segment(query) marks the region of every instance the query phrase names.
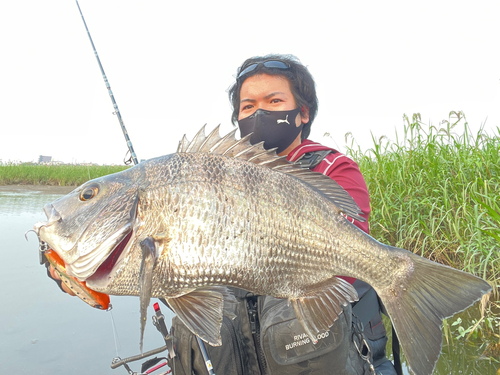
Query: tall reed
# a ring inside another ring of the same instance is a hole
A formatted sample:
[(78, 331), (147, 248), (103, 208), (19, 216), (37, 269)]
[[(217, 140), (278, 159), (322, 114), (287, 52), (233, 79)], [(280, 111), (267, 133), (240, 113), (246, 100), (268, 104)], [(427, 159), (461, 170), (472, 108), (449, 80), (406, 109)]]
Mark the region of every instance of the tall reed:
[[(444, 264), (467, 271), (482, 277), (494, 285), (500, 285), (500, 128), (497, 135), (489, 136), (482, 127), (474, 137), (462, 112), (450, 112), (449, 119), (440, 123), (439, 127), (423, 125), (419, 114), (414, 114), (410, 120), (406, 115), (403, 138), (396, 134), (396, 141), (390, 141), (387, 137), (373, 138), (373, 147), (366, 152), (355, 146), (353, 140), (348, 148), (348, 155), (357, 161), (366, 180), (370, 194), (372, 211), (370, 219), (372, 235), (380, 241), (409, 250)], [(460, 129), (461, 135), (456, 133)]]

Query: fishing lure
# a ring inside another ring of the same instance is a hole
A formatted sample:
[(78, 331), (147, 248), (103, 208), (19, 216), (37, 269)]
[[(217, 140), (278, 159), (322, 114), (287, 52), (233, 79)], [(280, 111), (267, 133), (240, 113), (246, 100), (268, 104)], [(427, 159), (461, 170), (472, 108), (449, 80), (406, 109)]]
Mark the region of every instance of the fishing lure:
[(55, 251), (48, 249), (43, 251), (43, 255), (50, 264), (53, 267), (60, 278), (73, 292), (77, 296), (92, 307), (102, 310), (107, 310), (111, 307), (109, 295), (91, 290), (86, 286), (86, 282), (81, 282), (77, 279), (67, 274), (64, 262)]

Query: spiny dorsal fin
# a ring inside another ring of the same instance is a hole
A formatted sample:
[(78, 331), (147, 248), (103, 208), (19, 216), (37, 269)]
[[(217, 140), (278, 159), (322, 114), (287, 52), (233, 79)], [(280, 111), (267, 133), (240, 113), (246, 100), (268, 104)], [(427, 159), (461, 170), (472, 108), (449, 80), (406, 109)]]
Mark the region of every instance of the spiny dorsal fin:
[(222, 138), (219, 133), (220, 125), (215, 128), (207, 137), (205, 134), (205, 124), (190, 143), (184, 135), (179, 145), (177, 152), (184, 153), (210, 153), (224, 155), (228, 157), (240, 159), (291, 175), (310, 185), (320, 191), (323, 195), (337, 206), (339, 210), (350, 217), (359, 221), (366, 221), (361, 215), (361, 211), (351, 196), (339, 185), (333, 180), (328, 177), (316, 172), (313, 172), (297, 163), (291, 163), (286, 160), (286, 156), (278, 156), (274, 149), (266, 150), (263, 146), (264, 141), (253, 145), (249, 141), (251, 133), (237, 141), (235, 137), (236, 129), (235, 129)]
[(189, 146), (189, 140), (188, 142), (187, 138), (185, 134), (179, 143), (178, 147), (176, 152), (178, 153), (185, 152), (187, 148), (188, 144)]
[(185, 152), (200, 152), (200, 147), (204, 142), (206, 138), (205, 133), (205, 131), (206, 123), (195, 136), (194, 138), (189, 144)]
[[(220, 123), (206, 138), (202, 144), (200, 145), (200, 149), (204, 150), (208, 150), (212, 148), (220, 139), (219, 133), (220, 125)], [(233, 130), (236, 131), (236, 130), (237, 129)]]
[(236, 129), (235, 129), (229, 133), (225, 136), (221, 138), (219, 136), (219, 140), (208, 152), (225, 155), (226, 154), (233, 148), (237, 146), (238, 142), (235, 137)]

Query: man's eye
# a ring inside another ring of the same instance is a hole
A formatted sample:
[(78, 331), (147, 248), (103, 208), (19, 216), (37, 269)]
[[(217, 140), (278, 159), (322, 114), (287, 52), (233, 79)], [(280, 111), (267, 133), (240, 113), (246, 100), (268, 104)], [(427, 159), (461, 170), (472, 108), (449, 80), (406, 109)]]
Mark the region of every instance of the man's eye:
[(281, 99), (275, 99), (277, 98), (273, 99), (272, 98), (271, 103), (277, 103), (281, 102)]
[(241, 111), (250, 109), (254, 106), (251, 105), (247, 105), (243, 107), (242, 109), (243, 110)]

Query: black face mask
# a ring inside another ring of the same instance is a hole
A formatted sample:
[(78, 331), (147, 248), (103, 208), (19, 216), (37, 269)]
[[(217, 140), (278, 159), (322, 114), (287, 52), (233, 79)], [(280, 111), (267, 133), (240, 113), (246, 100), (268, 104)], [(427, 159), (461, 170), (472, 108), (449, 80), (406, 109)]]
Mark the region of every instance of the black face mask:
[(239, 121), (238, 122), (242, 138), (243, 137), (253, 132), (250, 141), (253, 145), (264, 140), (264, 149), (277, 148), (276, 152), (280, 153), (290, 146), (302, 130), (303, 126), (302, 121), (298, 128), (295, 124), (297, 115), (301, 112), (299, 108), (287, 111), (270, 111), (259, 109), (251, 115)]

